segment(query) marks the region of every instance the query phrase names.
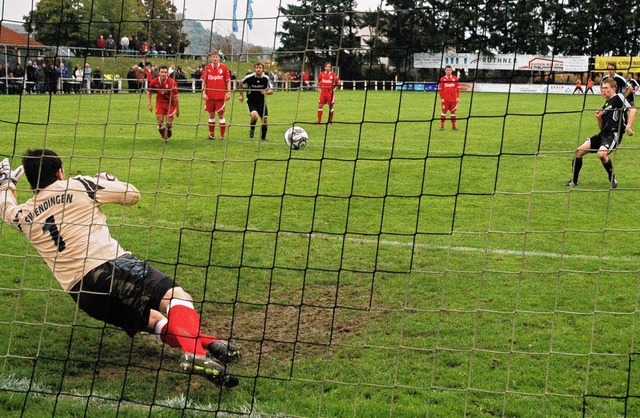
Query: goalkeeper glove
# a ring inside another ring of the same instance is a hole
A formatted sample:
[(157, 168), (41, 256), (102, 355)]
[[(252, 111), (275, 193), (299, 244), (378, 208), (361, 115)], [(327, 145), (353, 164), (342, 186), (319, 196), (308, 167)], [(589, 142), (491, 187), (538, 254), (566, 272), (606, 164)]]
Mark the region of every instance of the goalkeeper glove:
[(24, 172), (23, 166), (21, 165), (15, 170), (12, 171), (7, 157), (0, 162), (0, 183), (8, 181), (12, 181), (15, 185), (19, 179), (23, 176)]

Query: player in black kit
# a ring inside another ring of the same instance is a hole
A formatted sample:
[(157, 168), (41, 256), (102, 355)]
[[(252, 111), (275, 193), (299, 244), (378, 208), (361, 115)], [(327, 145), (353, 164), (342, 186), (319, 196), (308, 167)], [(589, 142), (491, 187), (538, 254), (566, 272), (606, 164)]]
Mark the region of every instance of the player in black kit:
[(254, 138), (255, 127), (259, 117), (262, 121), (261, 130), (261, 139), (266, 141), (268, 112), (265, 99), (265, 95), (269, 95), (273, 94), (272, 86), (268, 77), (264, 72), (264, 67), (261, 62), (257, 62), (254, 66), (254, 72), (248, 74), (238, 83), (239, 97), (240, 102), (244, 101), (243, 86), (248, 87), (247, 98), (247, 104), (251, 119), (250, 123), (251, 125), (249, 134), (250, 138)]
[(609, 155), (620, 143), (624, 132), (631, 137), (634, 133), (632, 128), (636, 115), (636, 108), (631, 106), (622, 93), (616, 93), (617, 83), (612, 77), (602, 81), (601, 92), (606, 101), (601, 110), (597, 110), (595, 114), (600, 131), (599, 133), (589, 138), (577, 149), (573, 163), (573, 177), (566, 185), (571, 186), (577, 186), (584, 155), (590, 152), (597, 152), (599, 158), (608, 175), (611, 187), (616, 188), (618, 184)]
[(631, 92), (632, 87), (628, 85), (627, 80), (621, 75), (616, 72), (617, 68), (616, 64), (612, 62), (607, 65), (607, 71), (608, 73), (603, 76), (601, 82), (611, 77), (616, 83), (615, 93), (622, 93), (627, 98)]

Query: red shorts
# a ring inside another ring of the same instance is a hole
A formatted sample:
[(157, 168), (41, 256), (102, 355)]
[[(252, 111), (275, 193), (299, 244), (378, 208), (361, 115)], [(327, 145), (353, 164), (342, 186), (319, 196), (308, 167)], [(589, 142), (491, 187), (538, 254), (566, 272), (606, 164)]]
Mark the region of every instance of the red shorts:
[(164, 102), (157, 102), (156, 105), (156, 114), (159, 115), (174, 116), (176, 112), (176, 107), (175, 105)]
[(441, 107), (442, 113), (447, 113), (445, 112), (450, 111), (451, 113), (455, 113), (457, 108), (457, 102), (441, 102)]
[(319, 102), (318, 102), (320, 106), (327, 105), (331, 105), (335, 104), (335, 95), (333, 94), (321, 94), (319, 97)]
[(210, 99), (205, 101), (205, 111), (210, 112), (220, 113), (224, 113), (225, 107), (225, 100), (223, 99)]

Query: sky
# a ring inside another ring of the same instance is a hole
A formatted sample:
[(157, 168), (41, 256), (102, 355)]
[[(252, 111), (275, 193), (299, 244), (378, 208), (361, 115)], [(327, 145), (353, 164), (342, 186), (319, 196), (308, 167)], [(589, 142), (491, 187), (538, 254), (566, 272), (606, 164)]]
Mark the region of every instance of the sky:
[[(247, 0), (237, 0), (238, 31), (235, 35), (246, 42), (266, 46), (274, 46), (274, 33), (280, 29), (282, 18), (278, 18), (278, 6), (285, 6), (291, 3), (295, 3), (295, 0), (253, 0), (252, 6), (253, 12), (253, 27), (250, 31), (245, 21), (246, 14)], [(185, 19), (199, 20), (205, 27), (223, 35), (229, 35), (232, 31), (233, 4), (235, 0), (172, 0), (179, 13), (184, 13)], [(1, 10), (0, 20), (22, 22), (22, 17), (27, 14), (37, 4), (39, 0), (0, 0)], [(376, 9), (384, 0), (357, 0), (357, 11), (367, 11)]]

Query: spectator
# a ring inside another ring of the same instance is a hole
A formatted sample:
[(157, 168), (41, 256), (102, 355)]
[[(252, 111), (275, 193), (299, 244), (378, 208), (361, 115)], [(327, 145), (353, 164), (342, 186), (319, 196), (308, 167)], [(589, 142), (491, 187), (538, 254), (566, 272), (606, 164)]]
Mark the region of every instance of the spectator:
[(19, 80), (14, 80), (15, 85), (14, 89), (16, 89), (16, 93), (20, 93), (22, 92), (25, 80), (25, 71), (21, 66), (19, 63), (16, 63), (14, 67), (13, 73), (13, 77)]
[(129, 90), (132, 91), (138, 91), (141, 87), (139, 83), (137, 75), (139, 67), (137, 65), (133, 65), (128, 72), (126, 77), (128, 82)]
[(26, 84), (27, 92), (31, 93), (35, 92), (36, 84), (35, 74), (37, 66), (37, 62), (35, 61), (28, 61), (27, 63), (26, 72), (27, 86)]
[(141, 49), (141, 43), (138, 37), (139, 36), (135, 36), (131, 38), (130, 47), (132, 51), (135, 51), (135, 54), (139, 54)]
[(91, 86), (92, 74), (93, 72), (90, 64), (89, 63), (85, 63), (84, 74), (84, 79), (83, 81), (84, 87), (88, 93), (92, 92), (91, 91)]
[(60, 74), (55, 67), (54, 64), (50, 63), (45, 67), (45, 63), (43, 63), (45, 77), (46, 91), (51, 94), (56, 94), (58, 89), (58, 81), (60, 78)]
[(142, 67), (138, 66), (137, 65), (137, 70), (135, 76), (137, 80), (138, 90), (141, 92), (144, 85), (145, 78), (146, 76), (144, 71)]
[(305, 70), (302, 75), (302, 80), (303, 86), (302, 84), (302, 89), (306, 91), (311, 89), (310, 76), (309, 72), (306, 70)]
[(57, 74), (57, 79), (60, 79), (62, 83), (63, 93), (70, 93), (70, 86), (68, 82), (69, 74), (69, 72), (64, 63), (61, 62), (56, 70)]
[(46, 87), (45, 70), (46, 64), (42, 61), (41, 65), (36, 67), (34, 75), (36, 85), (35, 86), (35, 92), (41, 94), (46, 93)]
[(174, 52), (173, 47), (171, 43), (169, 43), (166, 48), (166, 54), (169, 55), (174, 55)]
[(191, 76), (195, 81), (195, 89), (199, 92), (202, 88), (202, 82), (201, 78), (202, 74), (202, 66), (200, 66), (195, 69), (188, 67), (189, 70), (192, 71)]
[(149, 52), (149, 46), (148, 42), (144, 41), (141, 45), (140, 51), (142, 55), (147, 55)]
[(130, 39), (125, 35), (121, 38), (120, 43), (122, 52), (126, 55), (128, 55), (129, 51)]
[(73, 85), (73, 93), (75, 94), (79, 94), (83, 80), (84, 74), (84, 72), (80, 65), (81, 64), (76, 64), (73, 75), (75, 82)]
[(99, 39), (97, 41), (97, 46), (100, 50), (101, 48), (101, 56), (104, 56), (104, 51), (107, 45), (106, 41), (103, 35), (100, 35)]
[(96, 66), (92, 73), (93, 73), (92, 82), (92, 89), (102, 92), (103, 88), (102, 81), (102, 72), (99, 66)]
[(113, 38), (112, 34), (109, 34), (107, 39), (106, 40), (106, 48), (109, 52), (109, 55), (113, 56), (115, 54), (116, 44), (115, 40)]

